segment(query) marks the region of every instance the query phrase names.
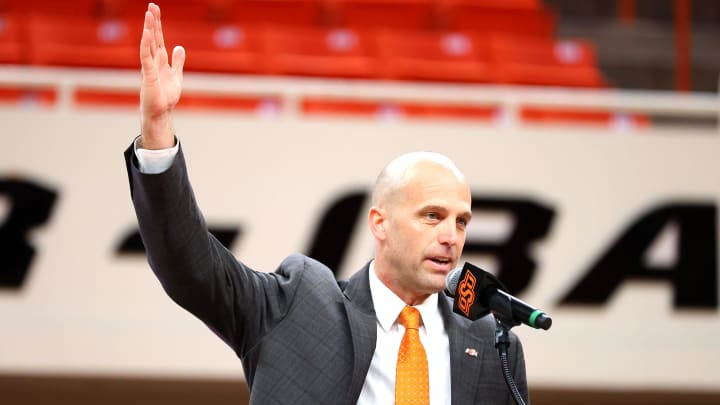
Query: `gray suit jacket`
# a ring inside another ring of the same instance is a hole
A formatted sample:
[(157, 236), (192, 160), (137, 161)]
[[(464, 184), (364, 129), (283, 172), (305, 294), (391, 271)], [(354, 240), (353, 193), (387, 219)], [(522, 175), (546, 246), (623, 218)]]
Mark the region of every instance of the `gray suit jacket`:
[[(321, 263), (300, 254), (291, 255), (272, 273), (256, 272), (237, 260), (209, 233), (190, 186), (182, 152), (175, 159), (171, 168), (160, 174), (150, 175), (139, 173), (131, 145), (125, 153), (132, 197), (149, 263), (165, 290), (173, 300), (199, 318), (234, 350), (242, 362), (250, 392), (250, 404), (355, 404), (358, 398), (371, 362), (376, 342), (376, 317), (370, 293), (367, 265), (346, 282), (338, 283), (329, 269)], [(439, 304), (449, 339), (451, 356), (452, 404), (513, 404), (512, 398), (505, 384), (494, 345), (494, 321), (491, 316), (472, 322), (453, 313), (450, 299), (441, 294)], [(522, 347), (513, 334), (510, 352), (511, 368), (524, 399), (528, 396)], [(467, 348), (477, 349), (477, 357), (465, 354)]]

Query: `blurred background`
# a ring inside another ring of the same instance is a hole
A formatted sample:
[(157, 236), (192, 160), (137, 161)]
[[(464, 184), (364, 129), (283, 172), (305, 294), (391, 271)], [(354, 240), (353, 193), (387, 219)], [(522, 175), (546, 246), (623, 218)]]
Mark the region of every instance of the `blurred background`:
[[(547, 311), (555, 320), (549, 332), (516, 327), (524, 345), (533, 404), (720, 404), (717, 205), (720, 200), (720, 1), (705, 0), (160, 0), (167, 46), (183, 45), (187, 52), (183, 93), (174, 124), (183, 145), (195, 191), (211, 231), (238, 257), (257, 270), (272, 271), (288, 253), (301, 252), (325, 262), (342, 278), (349, 277), (373, 256), (364, 217), (374, 176), (391, 157), (412, 150), (435, 150), (451, 157), (472, 183), (474, 215), (463, 258), (496, 273), (517, 296)], [(248, 403), (241, 362), (211, 331), (168, 299), (147, 265), (130, 201), (122, 153), (138, 133), (139, 43), (147, 1), (79, 0), (73, 2), (0, 0), (0, 359), (0, 404), (138, 403), (149, 404)]]

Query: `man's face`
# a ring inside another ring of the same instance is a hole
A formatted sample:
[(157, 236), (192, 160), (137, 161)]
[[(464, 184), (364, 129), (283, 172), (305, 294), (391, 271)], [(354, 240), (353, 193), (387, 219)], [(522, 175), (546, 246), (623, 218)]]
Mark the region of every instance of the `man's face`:
[(420, 163), (414, 168), (412, 178), (387, 205), (385, 212), (386, 216), (386, 236), (384, 254), (386, 262), (390, 264), (387, 275), (394, 291), (402, 297), (422, 297), (441, 290), (445, 287), (446, 274), (456, 266), (464, 245), (466, 236), (466, 226), (471, 216), (471, 197), (468, 185), (448, 169), (433, 163)]

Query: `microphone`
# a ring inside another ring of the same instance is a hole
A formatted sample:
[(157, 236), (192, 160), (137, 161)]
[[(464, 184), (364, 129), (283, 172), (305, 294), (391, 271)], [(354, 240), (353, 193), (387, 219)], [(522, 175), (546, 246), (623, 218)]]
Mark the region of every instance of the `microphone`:
[(493, 275), (471, 264), (466, 262), (463, 267), (454, 269), (446, 277), (446, 294), (454, 298), (453, 311), (471, 320), (476, 320), (492, 312), (499, 320), (516, 325), (522, 323), (537, 329), (550, 329), (553, 320), (544, 312), (507, 293), (507, 288)]

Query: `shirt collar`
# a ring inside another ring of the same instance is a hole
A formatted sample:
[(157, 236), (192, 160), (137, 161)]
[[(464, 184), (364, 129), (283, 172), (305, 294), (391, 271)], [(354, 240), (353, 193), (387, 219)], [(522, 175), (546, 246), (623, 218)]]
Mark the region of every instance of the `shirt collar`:
[[(371, 295), (377, 319), (381, 327), (386, 333), (389, 332), (395, 323), (400, 313), (406, 304), (379, 279), (375, 271), (374, 264), (374, 260), (369, 265), (369, 282)], [(421, 314), (422, 323), (425, 327), (426, 331), (440, 330), (442, 326), (442, 321), (438, 306), (438, 293), (433, 293), (423, 302), (415, 306)], [(383, 309), (378, 312), (378, 308)]]

